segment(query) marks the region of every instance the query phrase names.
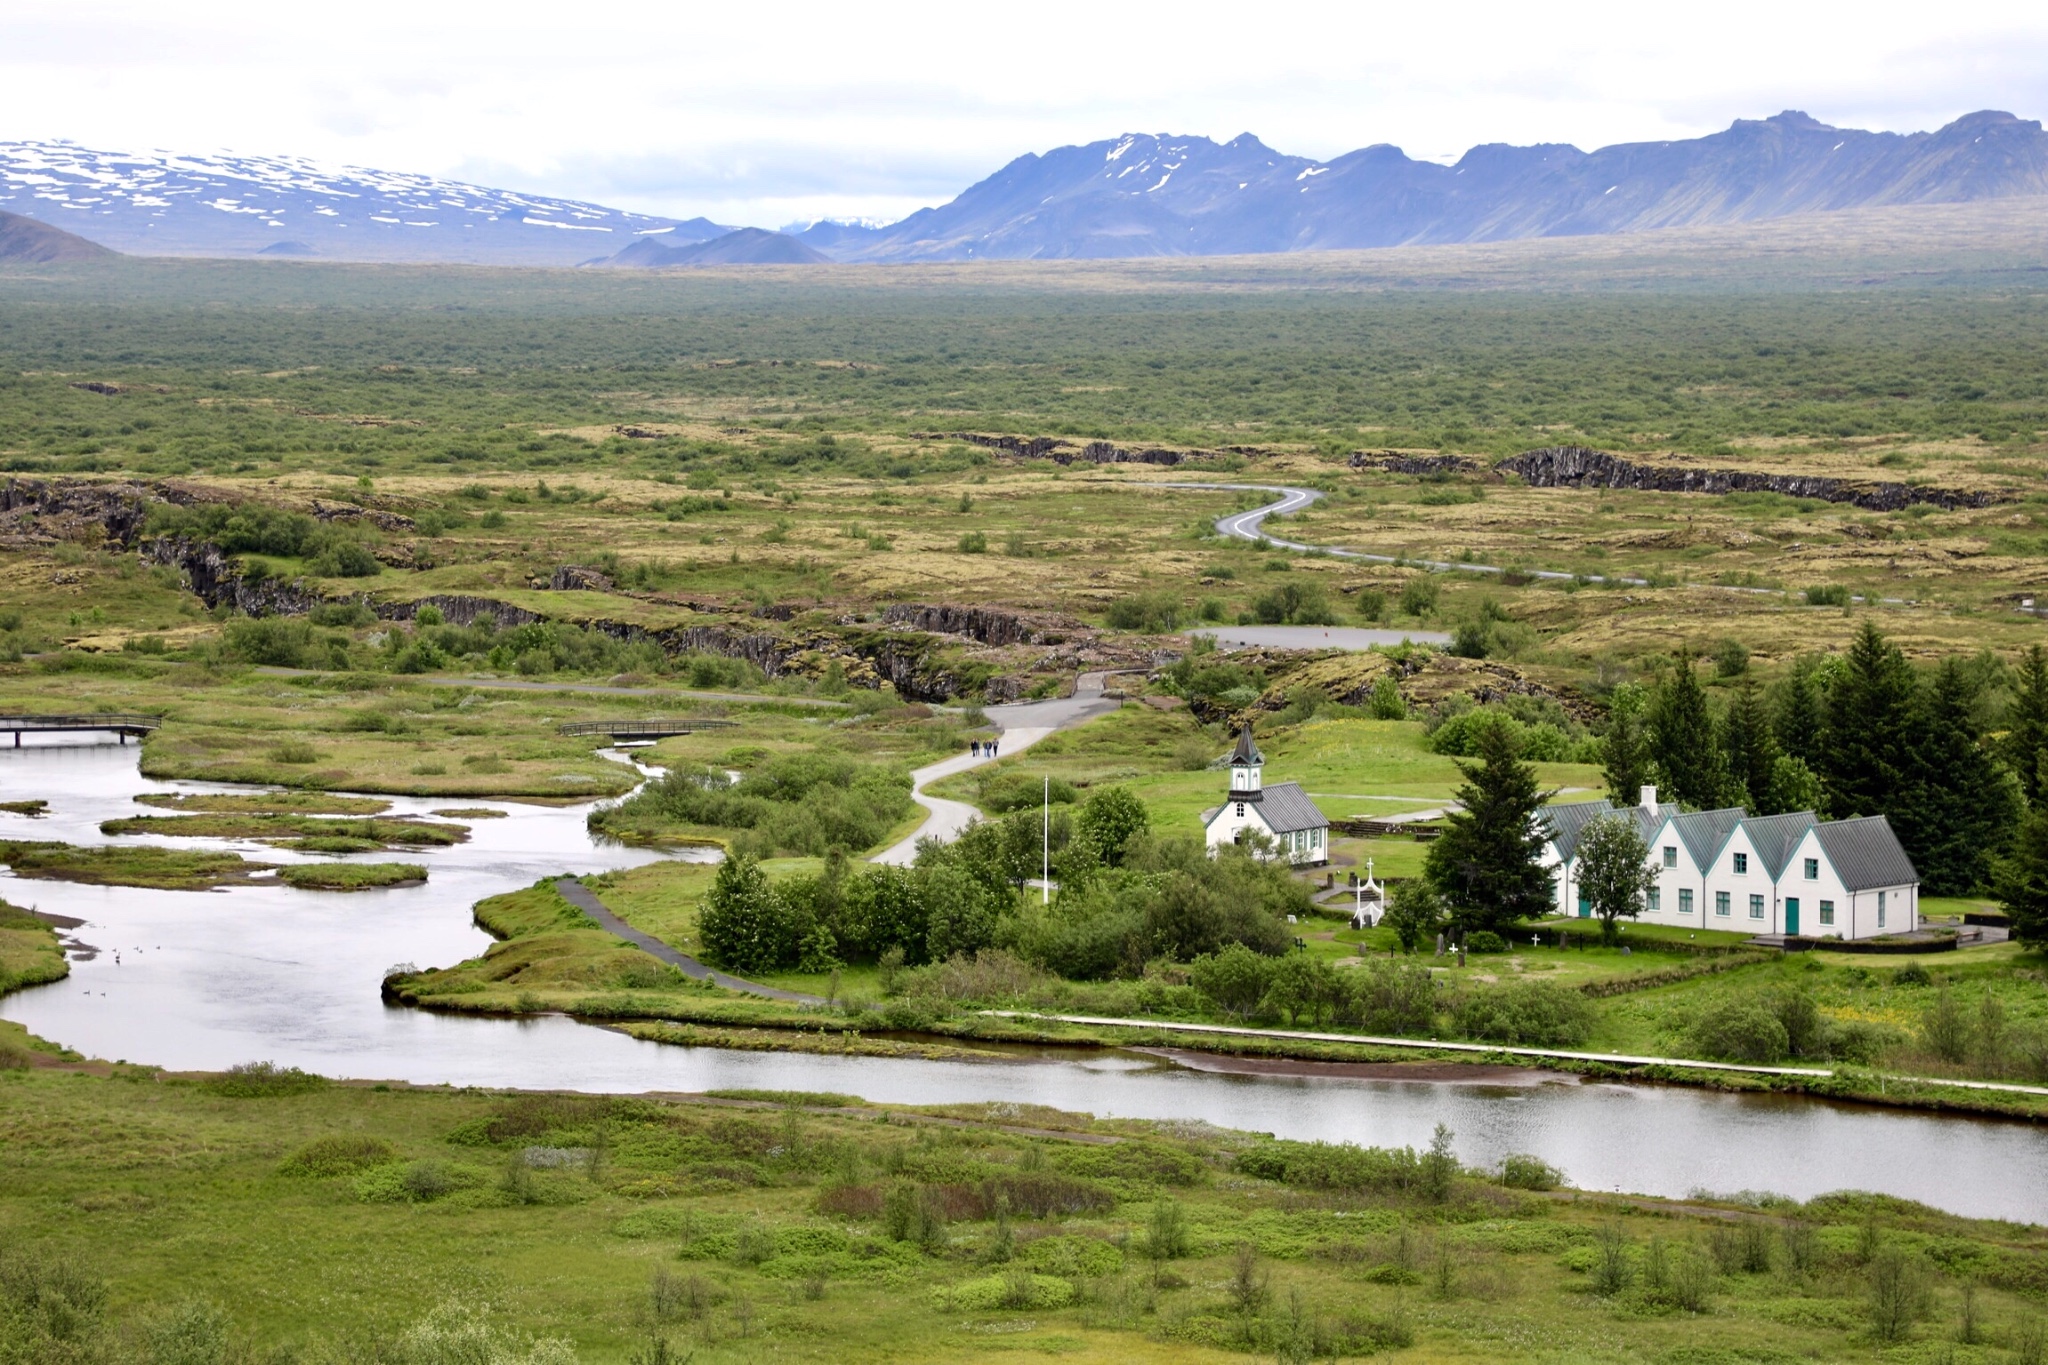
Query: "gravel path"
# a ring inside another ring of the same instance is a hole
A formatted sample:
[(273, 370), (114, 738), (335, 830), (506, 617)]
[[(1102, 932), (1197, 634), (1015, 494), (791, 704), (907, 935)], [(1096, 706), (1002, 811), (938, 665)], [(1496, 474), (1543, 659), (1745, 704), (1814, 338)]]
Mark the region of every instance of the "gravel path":
[(697, 980), (707, 980), (727, 989), (789, 1003), (824, 1005), (829, 1003), (824, 998), (762, 985), (725, 974), (649, 935), (632, 927), (607, 908), (595, 893), (576, 879), (562, 878), (553, 883), (557, 892), (608, 931)]

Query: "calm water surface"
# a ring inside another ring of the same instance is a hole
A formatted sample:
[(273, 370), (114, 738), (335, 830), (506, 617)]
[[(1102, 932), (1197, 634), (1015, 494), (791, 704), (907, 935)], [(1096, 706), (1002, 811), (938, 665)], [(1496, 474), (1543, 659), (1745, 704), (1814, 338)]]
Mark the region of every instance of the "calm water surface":
[[(746, 1087), (835, 1091), (883, 1102), (1015, 1101), (1121, 1117), (1197, 1120), (1300, 1139), (1424, 1145), (1438, 1121), (1456, 1130), (1459, 1156), (1482, 1165), (1513, 1151), (1538, 1154), (1583, 1187), (1679, 1196), (1694, 1190), (1767, 1190), (1802, 1198), (1847, 1186), (1882, 1191), (1971, 1215), (2048, 1222), (2048, 1133), (2024, 1124), (1905, 1114), (1792, 1098), (1733, 1096), (1676, 1088), (1556, 1082), (1512, 1085), (1361, 1080), (1338, 1075), (1250, 1076), (1206, 1072), (1147, 1055), (1052, 1053), (1003, 1061), (946, 1062), (731, 1052), (652, 1045), (562, 1018), (486, 1021), (383, 1006), (377, 988), (392, 964), (446, 965), (481, 952), (490, 941), (469, 918), (474, 901), (557, 872), (582, 873), (644, 863), (661, 855), (594, 844), (583, 827), (588, 807), (553, 808), (484, 801), (396, 799), (394, 813), (423, 814), (437, 807), (491, 805), (506, 818), (470, 821), (471, 842), (446, 849), (368, 856), (427, 864), (427, 886), (361, 893), (314, 893), (261, 884), (190, 894), (0, 878), (0, 898), (83, 920), (69, 980), (0, 999), (0, 1014), (87, 1054), (182, 1069), (218, 1069), (259, 1058), (342, 1077), (618, 1092)], [(39, 820), (0, 814), (0, 836), (105, 843), (97, 828), (100, 820), (145, 812), (132, 797), (148, 790), (225, 790), (200, 784), (151, 782), (136, 775), (136, 750), (108, 745), (49, 744), (0, 752), (0, 799), (48, 798), (53, 813)], [(275, 863), (295, 855), (235, 842), (179, 840), (177, 846), (226, 846)]]

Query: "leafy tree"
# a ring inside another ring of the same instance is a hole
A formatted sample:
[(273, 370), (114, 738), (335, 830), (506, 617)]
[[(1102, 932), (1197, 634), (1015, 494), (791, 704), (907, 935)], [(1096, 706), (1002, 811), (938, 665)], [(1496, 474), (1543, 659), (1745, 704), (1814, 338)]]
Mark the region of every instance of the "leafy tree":
[(1540, 790), (1533, 767), (1521, 761), (1511, 733), (1503, 726), (1487, 726), (1479, 736), (1480, 763), (1458, 765), (1466, 780), (1455, 795), (1462, 809), (1449, 817), (1444, 834), (1432, 843), (1425, 860), (1425, 873), (1459, 929), (1503, 931), (1522, 921), (1549, 913), (1553, 906), (1552, 879), (1541, 862), (1545, 841), (1537, 829), (1536, 814), (1550, 794)]
[(1824, 718), (1821, 689), (1813, 669), (1803, 661), (1796, 665), (1785, 683), (1777, 704), (1774, 724), (1778, 746), (1783, 752), (1799, 759), (1811, 767), (1818, 762), (1823, 739)]
[(709, 959), (733, 972), (774, 970), (796, 961), (803, 927), (770, 885), (756, 860), (740, 852), (722, 861), (700, 909), (699, 933)]
[(1262, 1005), (1269, 1012), (1283, 1013), (1290, 1025), (1306, 1022), (1319, 1025), (1328, 1017), (1342, 993), (1342, 982), (1328, 960), (1317, 954), (1294, 952), (1283, 955), (1273, 963)]
[(2005, 758), (2017, 776), (2029, 805), (2040, 806), (2043, 798), (2043, 758), (2048, 755), (2048, 651), (2035, 644), (2021, 656), (2006, 719)]
[(926, 913), (926, 957), (935, 963), (957, 955), (972, 956), (994, 941), (1003, 905), (1014, 893), (1005, 887), (1000, 900), (958, 866), (943, 861), (916, 869), (915, 889)]
[(1581, 893), (1600, 922), (1602, 941), (1611, 946), (1618, 937), (1617, 919), (1638, 917), (1657, 878), (1648, 863), (1649, 852), (1633, 820), (1612, 816), (1592, 822), (1581, 835), (1578, 853), (1580, 868), (1578, 879)]
[(1639, 685), (1625, 683), (1615, 689), (1610, 704), (1608, 729), (1601, 740), (1601, 755), (1609, 799), (1616, 805), (1627, 806), (1637, 804), (1642, 787), (1650, 783), (1652, 767), (1648, 721), (1648, 695)]
[(1821, 780), (1801, 757), (1781, 752), (1773, 763), (1768, 810), (1777, 813), (1820, 810), (1825, 802)]
[(1962, 894), (1987, 884), (1993, 857), (2010, 839), (2021, 800), (2011, 778), (1993, 758), (1977, 720), (1977, 684), (1955, 659), (1944, 660), (1930, 684), (1918, 691), (1912, 737), (1912, 781), (1893, 800), (1890, 813), (1902, 843), (1930, 893), (1940, 895)]
[(1728, 709), (1723, 724), (1723, 746), (1729, 772), (1730, 796), (1756, 814), (1776, 814), (1780, 810), (1772, 804), (1772, 775), (1779, 751), (1770, 716), (1758, 687), (1745, 677)]
[(1275, 960), (1256, 954), (1241, 944), (1231, 944), (1218, 953), (1197, 958), (1190, 969), (1190, 981), (1196, 991), (1225, 1013), (1241, 1020), (1249, 1017), (1265, 997)]
[(928, 912), (910, 869), (877, 864), (848, 879), (843, 891), (838, 930), (844, 956), (852, 960), (873, 960), (892, 947), (902, 949), (907, 960), (913, 963), (924, 961), (929, 934)]
[(1720, 738), (1689, 655), (1681, 654), (1670, 674), (1660, 683), (1650, 708), (1650, 739), (1653, 758), (1666, 790), (1664, 798), (1697, 809), (1716, 808), (1722, 803), (1729, 783)]
[(1836, 818), (1883, 813), (1911, 778), (1910, 730), (1914, 720), (1914, 680), (1903, 653), (1866, 620), (1845, 657), (1841, 671), (1829, 693), (1824, 734), (1817, 766), (1826, 788), (1829, 814)]
[(1994, 891), (2011, 918), (2011, 938), (2033, 949), (2048, 947), (2048, 810), (2036, 809), (2024, 819), (2009, 855), (1997, 864)]
[(1407, 707), (1392, 669), (1385, 670), (1375, 679), (1368, 701), (1368, 710), (1373, 719), (1390, 720), (1401, 720), (1407, 717)]
[(1149, 829), (1149, 815), (1143, 801), (1126, 787), (1113, 786), (1093, 791), (1080, 810), (1078, 818), (1079, 831), (1105, 866), (1115, 867), (1122, 864), (1127, 846), (1133, 837)]
[(1391, 889), (1382, 923), (1394, 933), (1404, 952), (1412, 954), (1434, 937), (1443, 927), (1445, 919), (1443, 904), (1428, 880), (1417, 878), (1396, 883)]

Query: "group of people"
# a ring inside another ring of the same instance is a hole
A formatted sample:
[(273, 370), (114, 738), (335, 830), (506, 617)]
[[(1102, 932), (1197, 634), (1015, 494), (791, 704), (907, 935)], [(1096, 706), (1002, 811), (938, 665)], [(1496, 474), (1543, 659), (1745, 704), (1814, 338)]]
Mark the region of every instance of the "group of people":
[(996, 758), (999, 752), (999, 744), (995, 741), (970, 741), (971, 756), (979, 758)]

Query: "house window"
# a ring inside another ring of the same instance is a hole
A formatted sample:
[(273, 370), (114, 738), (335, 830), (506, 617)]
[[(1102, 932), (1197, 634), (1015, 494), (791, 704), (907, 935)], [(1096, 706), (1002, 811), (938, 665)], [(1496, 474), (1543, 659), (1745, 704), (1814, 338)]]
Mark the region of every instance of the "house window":
[(1236, 818), (1243, 818), (1245, 815), (1245, 803), (1237, 802), (1235, 808), (1235, 814)]
[(1677, 851), (1675, 846), (1665, 846), (1662, 851), (1663, 857), (1663, 866), (1667, 869), (1675, 869), (1677, 865)]
[(1819, 923), (1824, 926), (1832, 926), (1835, 922), (1835, 904), (1832, 900), (1819, 900)]
[(1805, 880), (1818, 880), (1818, 858), (1805, 858), (1803, 864)]
[(1750, 895), (1749, 900), (1749, 917), (1758, 920), (1764, 918), (1764, 897), (1760, 895)]
[(1886, 895), (1885, 891), (1878, 891), (1877, 896), (1877, 927), (1884, 928), (1886, 924)]
[(1693, 891), (1688, 888), (1680, 888), (1679, 893), (1679, 914), (1691, 914), (1693, 910)]
[(1715, 913), (1717, 917), (1727, 917), (1730, 913), (1730, 893), (1724, 892), (1715, 892)]
[(1733, 872), (1739, 875), (1746, 874), (1748, 867), (1748, 859), (1746, 854), (1738, 852), (1733, 855)]
[(1650, 912), (1656, 913), (1661, 911), (1661, 889), (1653, 885), (1647, 892), (1647, 907)]

